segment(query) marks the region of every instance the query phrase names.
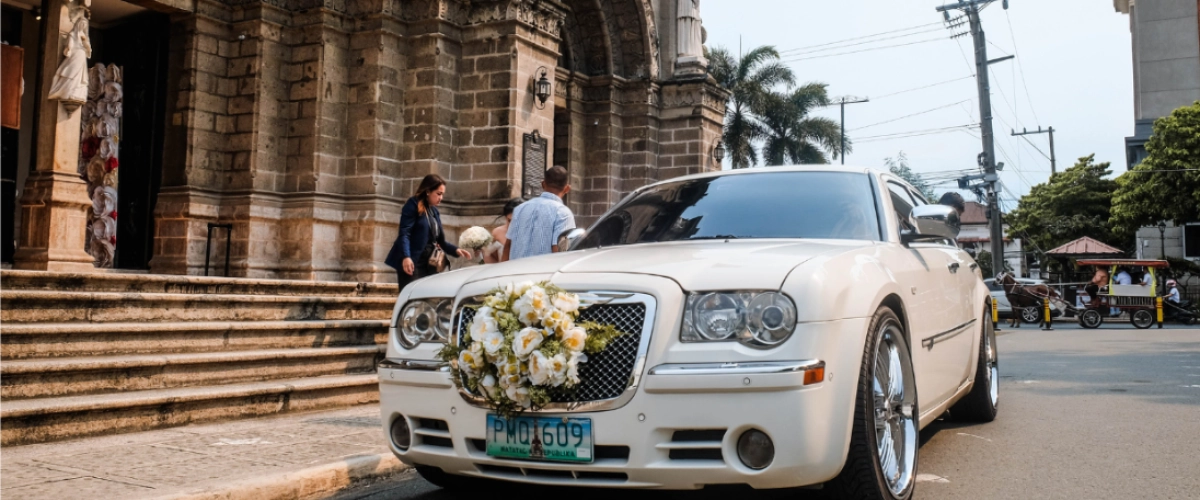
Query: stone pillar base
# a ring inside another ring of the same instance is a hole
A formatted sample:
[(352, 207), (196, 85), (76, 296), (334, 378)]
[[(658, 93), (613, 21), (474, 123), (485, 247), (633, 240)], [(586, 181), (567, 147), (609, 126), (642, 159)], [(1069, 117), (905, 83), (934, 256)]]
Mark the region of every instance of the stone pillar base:
[(94, 258), (83, 250), (88, 230), (88, 214), (92, 204), (87, 195), (87, 184), (77, 176), (58, 171), (38, 171), (30, 174), (20, 201), (22, 213), (20, 244), (14, 255), (14, 269), (57, 271), (95, 271)]

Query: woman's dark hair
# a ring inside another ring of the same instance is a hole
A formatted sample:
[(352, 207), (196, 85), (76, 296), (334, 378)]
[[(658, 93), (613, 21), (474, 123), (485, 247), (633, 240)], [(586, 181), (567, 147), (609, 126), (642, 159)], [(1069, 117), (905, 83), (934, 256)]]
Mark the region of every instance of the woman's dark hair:
[(446, 184), (445, 180), (438, 174), (429, 174), (424, 177), (418, 187), (414, 196), (418, 199), (418, 214), (424, 214), (428, 205), (428, 197), (431, 192), (435, 191), (442, 186)]
[(504, 205), (503, 209), (502, 216), (507, 216), (514, 213), (516, 208), (524, 201), (518, 198), (510, 200)]

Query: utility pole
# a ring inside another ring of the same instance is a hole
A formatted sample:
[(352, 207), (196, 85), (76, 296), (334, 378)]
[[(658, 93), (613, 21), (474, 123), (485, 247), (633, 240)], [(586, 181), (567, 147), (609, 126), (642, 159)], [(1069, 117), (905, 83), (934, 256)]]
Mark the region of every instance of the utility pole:
[(1035, 134), (1048, 133), (1049, 138), (1050, 156), (1052, 175), (1056, 173), (1056, 160), (1054, 144), (1054, 128), (1049, 126), (1048, 130), (1044, 130), (1039, 126), (1037, 131), (1028, 131), (1025, 129), (1020, 133), (1012, 132), (1012, 136), (1021, 136)]
[(841, 110), (841, 124), (840, 128), (841, 138), (841, 145), (840, 150), (841, 164), (845, 165), (845, 144), (846, 140), (845, 123), (845, 105), (847, 104), (862, 103), (869, 102), (869, 98), (861, 98), (845, 96), (836, 101), (839, 103)]
[[(992, 265), (994, 276), (1004, 271), (1004, 248), (1002, 215), (999, 207), (998, 176), (995, 158), (994, 135), (992, 124), (992, 108), (990, 100), (989, 64), (1011, 59), (1012, 55), (991, 61), (987, 60), (986, 40), (979, 16), (980, 9), (996, 0), (959, 0), (956, 4), (940, 6), (935, 9), (944, 14), (949, 21), (949, 9), (960, 10), (967, 16), (975, 50), (975, 68), (979, 100), (983, 151), (978, 158), (979, 165), (984, 169), (984, 179), (989, 209), (990, 239), (992, 243)], [(1006, 9), (1008, 0), (1003, 0)]]

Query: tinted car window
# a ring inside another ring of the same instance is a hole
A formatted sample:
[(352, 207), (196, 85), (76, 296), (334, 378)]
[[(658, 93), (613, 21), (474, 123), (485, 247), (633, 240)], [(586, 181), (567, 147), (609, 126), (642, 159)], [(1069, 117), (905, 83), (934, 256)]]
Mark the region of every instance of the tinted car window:
[(801, 238), (879, 240), (880, 231), (872, 186), (866, 174), (838, 172), (766, 172), (703, 178), (661, 184), (635, 193), (594, 224), (576, 249), (630, 244), (686, 240), (739, 238)]

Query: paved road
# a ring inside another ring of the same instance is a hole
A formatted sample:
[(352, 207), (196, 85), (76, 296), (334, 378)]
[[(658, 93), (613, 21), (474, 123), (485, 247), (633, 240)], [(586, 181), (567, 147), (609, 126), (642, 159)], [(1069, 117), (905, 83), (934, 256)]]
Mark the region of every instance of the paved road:
[[(1055, 331), (1044, 332), (1032, 327), (1004, 331), (999, 338), (1002, 383), (1000, 415), (994, 423), (973, 426), (940, 421), (923, 430), (916, 499), (1053, 498), (1200, 498), (1200, 329), (1173, 327), (1137, 331), (1127, 324), (1086, 331), (1072, 324), (1055, 324)], [(458, 498), (425, 482), (410, 471), (339, 495), (338, 500), (420, 499), (439, 500)], [(623, 500), (673, 498), (692, 499), (729, 497), (727, 492), (669, 494), (622, 493)], [(612, 492), (596, 491), (541, 492), (537, 497), (601, 498), (612, 499)], [(761, 495), (765, 498), (809, 498), (802, 491)]]

